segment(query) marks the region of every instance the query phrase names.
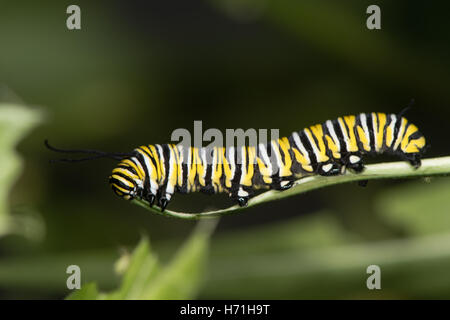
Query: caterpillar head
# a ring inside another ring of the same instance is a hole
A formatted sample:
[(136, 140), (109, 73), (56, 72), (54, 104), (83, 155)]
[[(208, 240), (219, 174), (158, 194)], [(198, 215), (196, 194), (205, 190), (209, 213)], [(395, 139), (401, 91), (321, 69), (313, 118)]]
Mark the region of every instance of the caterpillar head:
[(130, 159), (124, 159), (119, 163), (117, 167), (113, 169), (111, 176), (109, 178), (109, 183), (114, 193), (119, 196), (127, 200), (131, 200), (137, 197), (142, 199), (143, 189), (143, 179), (138, 173), (136, 167)]

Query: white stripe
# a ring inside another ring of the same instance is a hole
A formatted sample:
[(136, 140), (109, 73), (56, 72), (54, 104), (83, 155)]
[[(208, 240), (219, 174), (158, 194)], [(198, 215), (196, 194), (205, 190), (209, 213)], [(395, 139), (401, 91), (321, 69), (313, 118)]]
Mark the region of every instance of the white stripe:
[(148, 178), (150, 182), (150, 190), (153, 195), (156, 195), (156, 193), (158, 189), (159, 186), (158, 185), (152, 178), (151, 180), (152, 171), (152, 167), (150, 163), (151, 160), (150, 160), (148, 156), (145, 152), (140, 150), (141, 149), (136, 149), (137, 151), (138, 152), (143, 156), (145, 164), (147, 168), (148, 174)]
[(377, 117), (375, 113), (372, 113), (372, 123), (374, 135), (374, 139), (375, 149), (377, 151), (379, 151), (378, 144), (378, 130), (379, 124), (378, 122), (376, 126)]
[(386, 141), (386, 145), (389, 145), (391, 147), (394, 140), (394, 133), (395, 125), (397, 120), (396, 115), (392, 114), (391, 117), (391, 122), (389, 126), (391, 130), (392, 133), (390, 141)]
[(326, 123), (327, 128), (333, 139), (335, 144), (336, 144), (338, 151), (339, 152), (341, 148), (340, 144), (340, 140), (339, 140), (335, 131), (334, 128), (333, 124), (331, 120), (327, 120)]
[(113, 173), (112, 177), (113, 176), (114, 176), (113, 178), (118, 180), (122, 182), (125, 186), (132, 188), (134, 187), (132, 183), (128, 180), (123, 177), (118, 175), (119, 174)]
[[(131, 157), (130, 160), (131, 161), (143, 172), (145, 176), (145, 171), (142, 167), (140, 163), (137, 159), (136, 157)], [(142, 189), (143, 187), (143, 181), (139, 179), (135, 179), (136, 184)]]
[(162, 162), (163, 162), (161, 166), (161, 162), (161, 161), (159, 162), (161, 169), (161, 178), (159, 182), (162, 182), (166, 176), (168, 176), (166, 172), (165, 171), (165, 161), (163, 153), (163, 151), (162, 147), (158, 144), (156, 144), (155, 147), (157, 148), (158, 154), (160, 160), (163, 160)]
[(366, 114), (362, 113), (361, 115), (360, 113), (360, 119), (362, 126), (366, 139), (367, 139), (369, 148), (370, 148), (370, 141), (371, 143), (370, 137), (370, 133), (367, 124), (367, 119)]
[(273, 174), (272, 165), (272, 164), (269, 157), (268, 156), (267, 152), (266, 147), (264, 144), (260, 143), (259, 146), (259, 152), (262, 157), (265, 164), (271, 175)]
[(206, 179), (207, 168), (208, 162), (207, 164), (206, 155), (206, 148), (202, 148), (200, 149), (202, 165), (204, 169), (203, 176), (202, 175), (203, 180), (205, 180), (205, 185), (206, 183), (205, 177)]
[(299, 149), (303, 156), (306, 160), (309, 165), (311, 163), (308, 152), (302, 143), (299, 136), (297, 132), (294, 132), (292, 135), (295, 143), (298, 149)]
[[(178, 170), (177, 184), (178, 184), (178, 180), (181, 179), (181, 185), (183, 182), (183, 165), (182, 167), (183, 161), (183, 150), (182, 145), (179, 146), (175, 145), (175, 149), (176, 148), (179, 155)], [(180, 177), (182, 178), (179, 178)]]
[(400, 130), (398, 134), (397, 139), (394, 146), (393, 150), (396, 150), (398, 147), (403, 137), (403, 135), (405, 130), (404, 130), (406, 126), (406, 122), (405, 118), (401, 118), (401, 123)]
[(347, 151), (350, 150), (349, 142), (349, 138), (345, 127), (344, 121), (345, 120), (341, 119), (342, 121), (337, 120), (338, 123), (341, 129), (342, 135), (343, 133), (344, 140), (346, 144), (346, 147)]
[(314, 154), (315, 154), (317, 162), (321, 162), (320, 159), (321, 159), (321, 155), (319, 149), (318, 149), (313, 137), (312, 137), (310, 133), (304, 129), (305, 130), (303, 130), (307, 137), (313, 149)]
[[(277, 164), (278, 168), (278, 176), (282, 175), (281, 174), (281, 172), (283, 165), (283, 164), (281, 160), (281, 156), (279, 150), (280, 150), (278, 147), (278, 153), (276, 149), (278, 144), (275, 140), (272, 140), (271, 143), (272, 148), (276, 157)], [(273, 172), (272, 173), (273, 175)]]
[[(187, 169), (187, 175), (186, 184), (188, 191), (189, 189), (189, 178), (191, 167), (191, 147), (188, 147), (187, 156), (187, 158), (185, 159), (182, 159), (186, 161)], [(182, 157), (184, 158), (184, 156)]]
[(241, 165), (241, 173), (240, 184), (242, 185), (247, 172), (246, 161), (246, 156), (244, 156), (245, 152), (245, 146), (242, 146), (241, 149), (241, 154), (242, 158)]
[(234, 150), (234, 146), (231, 146), (228, 151), (229, 157), (229, 161), (228, 161), (231, 168), (231, 176), (230, 183), (234, 178), (236, 165), (235, 164)]
[[(174, 185), (171, 184), (172, 177), (175, 173), (174, 167), (175, 163), (175, 155), (170, 147), (168, 145), (169, 151), (169, 157), (168, 162), (169, 160), (169, 170), (167, 184), (166, 189), (166, 193), (173, 194), (174, 190)], [(167, 199), (167, 194), (166, 197)]]

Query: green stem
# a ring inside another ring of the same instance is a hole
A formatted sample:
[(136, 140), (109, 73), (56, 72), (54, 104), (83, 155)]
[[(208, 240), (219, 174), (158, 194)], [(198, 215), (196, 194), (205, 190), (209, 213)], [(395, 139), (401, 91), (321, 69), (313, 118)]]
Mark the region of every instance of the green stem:
[(162, 213), (158, 207), (150, 207), (146, 201), (134, 199), (132, 202), (149, 210), (155, 213), (167, 216), (185, 219), (194, 219), (218, 217), (225, 215), (237, 213), (248, 208), (267, 202), (284, 198), (316, 189), (337, 184), (355, 181), (366, 180), (395, 178), (418, 177), (424, 177), (436, 175), (446, 175), (450, 174), (450, 156), (437, 158), (427, 159), (423, 160), (420, 168), (414, 169), (408, 162), (395, 162), (367, 165), (362, 173), (354, 173), (348, 170), (343, 175), (327, 177), (316, 175), (302, 178), (296, 181), (293, 187), (285, 191), (270, 190), (250, 199), (246, 207), (240, 207), (236, 205), (228, 208), (200, 213), (186, 213), (166, 210)]

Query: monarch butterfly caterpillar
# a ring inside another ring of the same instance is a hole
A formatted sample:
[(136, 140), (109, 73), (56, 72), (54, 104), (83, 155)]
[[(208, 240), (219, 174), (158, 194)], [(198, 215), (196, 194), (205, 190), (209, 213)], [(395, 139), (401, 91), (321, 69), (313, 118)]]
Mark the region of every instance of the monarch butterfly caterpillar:
[(421, 164), (421, 157), (427, 142), (416, 126), (402, 116), (404, 110), (400, 114), (370, 113), (345, 116), (309, 127), (285, 137), (255, 146), (244, 146), (240, 149), (216, 147), (207, 151), (211, 153), (210, 162), (206, 158), (207, 148), (182, 147), (182, 145), (164, 144), (146, 145), (138, 147), (130, 153), (109, 153), (93, 150), (68, 150), (56, 149), (45, 142), (46, 146), (53, 151), (71, 153), (90, 153), (93, 157), (81, 159), (62, 159), (58, 161), (80, 161), (105, 157), (120, 160), (109, 178), (109, 182), (113, 190), (118, 196), (128, 200), (136, 198), (147, 200), (152, 207), (156, 201), (163, 212), (175, 192), (186, 193), (197, 191), (208, 193), (226, 192), (243, 207), (257, 189), (267, 189), (286, 190), (293, 186), (295, 180), (306, 176), (315, 175), (331, 176), (342, 174), (347, 168), (360, 173), (364, 168), (362, 157), (367, 154), (392, 154), (408, 161), (417, 169)]

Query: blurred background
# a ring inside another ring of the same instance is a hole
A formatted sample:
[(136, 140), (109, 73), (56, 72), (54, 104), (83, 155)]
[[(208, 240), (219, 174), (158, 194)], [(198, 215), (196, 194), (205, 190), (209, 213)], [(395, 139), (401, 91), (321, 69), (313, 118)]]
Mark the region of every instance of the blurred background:
[[(361, 1), (215, 0), (171, 1), (2, 1), (0, 13), (0, 102), (28, 105), (42, 114), (42, 121), (20, 141), (17, 149), (23, 161), (23, 169), (8, 195), (11, 214), (25, 212), (34, 217), (26, 236), (11, 233), (0, 238), (0, 299), (62, 299), (67, 295), (65, 267), (74, 263), (81, 266), (83, 283), (95, 281), (101, 290), (112, 290), (121, 281), (113, 266), (123, 251), (132, 251), (143, 234), (147, 234), (160, 261), (168, 261), (193, 229), (195, 223), (155, 215), (113, 195), (106, 180), (115, 163), (111, 160), (49, 164), (49, 160), (59, 156), (43, 148), (44, 138), (60, 148), (85, 148), (127, 152), (142, 144), (167, 143), (174, 128), (193, 130), (193, 120), (203, 120), (203, 128), (279, 128), (281, 135), (343, 115), (375, 111), (398, 113), (413, 97), (416, 103), (406, 116), (422, 130), (431, 145), (426, 157), (449, 156), (449, 84), (450, 26), (447, 1)], [(201, 283), (193, 297), (206, 299), (399, 298), (450, 298), (450, 182), (448, 178), (372, 181), (364, 189), (355, 184), (339, 185), (270, 203), (221, 219), (211, 239)], [(173, 210), (193, 212), (230, 206), (227, 195), (176, 195), (169, 207)], [(66, 27), (66, 7), (73, 3), (81, 6), (81, 30), (70, 31)], [(381, 6), (381, 30), (366, 29), (366, 8), (373, 3)], [(379, 265), (382, 271), (381, 290), (366, 289), (367, 267), (372, 264)], [(394, 159), (379, 157), (367, 161), (376, 162)]]

